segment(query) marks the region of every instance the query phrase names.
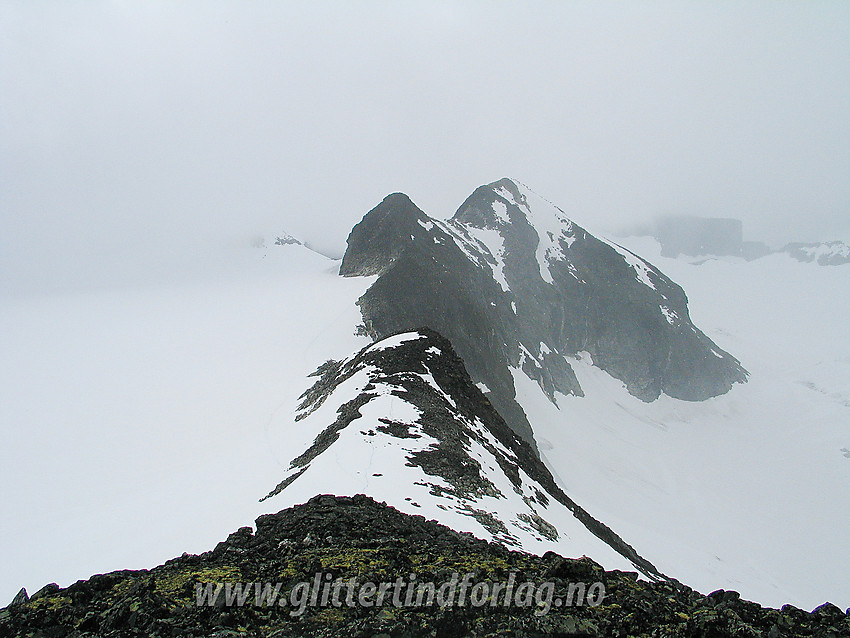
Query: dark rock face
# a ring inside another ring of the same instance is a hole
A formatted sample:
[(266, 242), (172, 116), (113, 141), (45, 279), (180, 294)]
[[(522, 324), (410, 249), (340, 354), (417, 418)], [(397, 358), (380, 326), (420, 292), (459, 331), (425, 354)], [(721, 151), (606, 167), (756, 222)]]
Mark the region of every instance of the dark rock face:
[[(395, 193), (389, 195), (369, 213), (370, 218), (367, 223), (357, 224), (358, 233), (352, 232), (348, 241), (349, 248), (344, 255), (340, 270), (342, 276), (358, 275), (380, 275), (387, 271), (404, 251), (416, 241), (416, 236), (422, 234), (422, 224), (429, 219), (407, 196), (401, 193)], [(391, 238), (391, 242), (386, 242), (387, 238)]]
[[(382, 447), (404, 440), (405, 455), (397, 467), (380, 466), (381, 473), (391, 475), (393, 480), (429, 486), (429, 498), (437, 501), (439, 508), (475, 518), (498, 541), (509, 546), (522, 547), (516, 535), (519, 530), (556, 542), (561, 531), (546, 520), (554, 502), (568, 509), (579, 523), (633, 564), (648, 578), (660, 578), (662, 574), (609, 528), (591, 516), (564, 493), (530, 445), (512, 430), (472, 381), (449, 341), (430, 329), (400, 334), (372, 344), (344, 362), (326, 362), (315, 374), (319, 379), (304, 395), (296, 420), (302, 422), (326, 404), (336, 408), (333, 423), (322, 422), (312, 445), (291, 462), (289, 473), (266, 498), (279, 494), (309, 469), (312, 462), (338, 442), (344, 429), (370, 439), (370, 445)], [(394, 419), (388, 414), (373, 421), (360, 418), (371, 402), (389, 394), (411, 406), (418, 416), (413, 422)], [(521, 510), (509, 505), (500, 511), (493, 503), (507, 503), (506, 488), (522, 499)], [(358, 374), (361, 381), (352, 393), (350, 382), (342, 402), (333, 392)], [(481, 497), (489, 497), (488, 505), (482, 505)], [(419, 470), (415, 477), (408, 468)]]
[[(850, 618), (828, 603), (809, 613), (787, 605), (778, 611), (742, 600), (736, 592), (718, 590), (706, 596), (672, 581), (639, 581), (634, 573), (604, 570), (588, 558), (569, 560), (551, 552), (541, 557), (514, 551), (455, 532), (423, 517), (408, 516), (364, 496), (340, 497), (320, 495), (299, 506), (257, 519), (255, 528), (241, 528), (204, 555), (183, 555), (151, 570), (122, 571), (96, 576), (0, 611), (0, 636), (67, 636), (115, 638), (138, 636), (161, 638), (174, 636), (271, 638), (322, 637), (417, 637), (516, 636), (520, 638), (566, 636), (704, 636), (709, 637), (772, 636), (801, 637), (850, 637)], [(450, 583), (453, 574), (470, 574), (471, 583), (530, 583), (540, 591), (551, 587), (550, 605), (513, 596), (510, 605), (472, 605), (469, 591), (464, 605), (406, 605), (396, 606), (390, 594), (381, 605), (348, 604), (346, 584), (409, 582), (410, 573), (416, 574), (419, 582)], [(340, 584), (339, 606), (319, 597), (299, 614), (291, 596), (300, 583), (314, 583), (318, 573), (323, 582)], [(220, 594), (212, 604), (198, 605), (197, 594), (219, 583), (252, 583), (243, 605), (228, 604)], [(598, 604), (560, 605), (578, 585), (596, 585), (605, 594)], [(257, 598), (253, 583), (280, 585), (276, 599)]]
[(587, 350), (596, 365), (624, 382), (631, 393), (648, 402), (663, 393), (685, 400), (702, 400), (727, 392), (733, 384), (746, 381), (746, 372), (735, 358), (720, 349), (689, 321), (685, 292), (652, 265), (615, 244), (597, 238), (569, 220), (562, 211), (517, 182), (506, 179), (476, 189), (448, 223), (431, 219), (403, 195), (392, 195), (367, 214), (352, 231), (340, 272), (343, 276), (380, 275), (359, 301), (367, 332), (376, 339), (422, 326), (432, 327), (450, 340), (475, 381), (486, 384), (489, 399), (517, 433), (532, 442), (531, 427), (517, 402), (511, 369), (519, 369), (536, 381), (553, 402), (556, 394), (583, 394), (567, 357)]
[[(491, 392), (490, 399), (516, 432), (533, 442), (533, 435), (525, 414), (514, 399), (513, 381), (508, 368), (510, 361), (505, 343), (510, 320), (508, 303), (491, 303), (491, 299), (500, 299), (501, 290), (486, 267), (468, 257), (441, 223), (429, 218), (404, 195), (391, 195), (369, 213), (352, 231), (340, 271), (342, 276), (381, 275), (358, 302), (369, 334), (376, 340), (401, 332), (426, 326), (436, 330), (451, 341), (475, 380), (485, 383)], [(512, 339), (515, 352), (514, 360), (518, 359), (516, 339)]]

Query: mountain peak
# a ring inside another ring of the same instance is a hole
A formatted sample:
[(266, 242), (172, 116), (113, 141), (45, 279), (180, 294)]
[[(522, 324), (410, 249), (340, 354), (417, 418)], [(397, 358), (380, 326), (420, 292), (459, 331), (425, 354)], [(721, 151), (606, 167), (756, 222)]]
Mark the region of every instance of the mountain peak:
[(340, 273), (347, 276), (380, 275), (378, 279), (358, 301), (367, 333), (375, 339), (427, 325), (450, 339), (476, 383), (481, 383), (496, 408), (514, 430), (534, 446), (533, 430), (516, 398), (514, 374), (524, 374), (537, 382), (547, 398), (584, 394), (569, 361), (581, 351), (589, 352), (595, 365), (623, 382), (630, 393), (647, 402), (664, 394), (686, 400), (703, 400), (727, 392), (733, 384), (746, 381), (747, 373), (735, 358), (723, 351), (690, 321), (685, 292), (653, 265), (614, 243), (594, 236), (568, 218), (564, 211), (516, 180), (505, 178), (475, 189), (449, 221), (432, 220), (405, 197), (386, 198), (352, 230)]
[(570, 245), (574, 239), (574, 224), (563, 210), (519, 181), (511, 178), (503, 178), (492, 183), (478, 187), (461, 206), (452, 218), (453, 222), (475, 228), (497, 230), (503, 239), (510, 241), (522, 249), (533, 247), (540, 277), (548, 284), (554, 283), (550, 267), (551, 262), (564, 260), (562, 241)]
[(352, 229), (348, 239), (348, 246), (340, 267), (340, 276), (362, 276), (379, 275), (386, 271), (409, 244), (415, 241), (417, 236), (428, 230), (431, 219), (413, 203), (408, 196), (402, 193), (392, 193), (384, 198), (381, 203), (366, 214), (361, 222)]

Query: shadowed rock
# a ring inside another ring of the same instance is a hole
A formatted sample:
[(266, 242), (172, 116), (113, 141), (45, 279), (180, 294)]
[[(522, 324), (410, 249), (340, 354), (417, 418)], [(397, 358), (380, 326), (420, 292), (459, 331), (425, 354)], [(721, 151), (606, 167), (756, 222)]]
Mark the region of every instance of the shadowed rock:
[(378, 279), (358, 301), (367, 331), (374, 339), (427, 325), (449, 338), (475, 381), (485, 384), (488, 397), (516, 432), (533, 444), (533, 431), (516, 399), (512, 370), (520, 370), (538, 383), (548, 398), (556, 402), (556, 393), (583, 395), (569, 360), (582, 350), (590, 353), (594, 364), (624, 382), (630, 393), (648, 402), (663, 394), (685, 400), (703, 400), (727, 392), (733, 384), (746, 381), (747, 373), (736, 359), (716, 345), (689, 320), (685, 291), (651, 264), (611, 242), (595, 237), (567, 218), (562, 211), (516, 181), (505, 179), (477, 188), (448, 222), (431, 219), (403, 194), (390, 195), (353, 228), (339, 274), (346, 276), (379, 275)]

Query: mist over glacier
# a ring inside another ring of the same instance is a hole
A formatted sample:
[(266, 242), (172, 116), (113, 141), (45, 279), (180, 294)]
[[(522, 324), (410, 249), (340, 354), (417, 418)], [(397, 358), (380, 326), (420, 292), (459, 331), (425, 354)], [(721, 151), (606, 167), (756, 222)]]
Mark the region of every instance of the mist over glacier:
[[(256, 502), (285, 474), (294, 448), (312, 438), (293, 423), (297, 401), (317, 364), (351, 355), (369, 342), (353, 328), (363, 319), (356, 304), (372, 281), (338, 277), (346, 237), (363, 215), (390, 192), (405, 192), (432, 217), (448, 220), (476, 184), (508, 174), (527, 182), (592, 231), (622, 230), (670, 213), (742, 219), (747, 238), (769, 242), (850, 240), (850, 50), (850, 8), (838, 3), (715, 5), (540, 4), (534, 12), (519, 5), (468, 2), (386, 5), (231, 3), (48, 5), (7, 1), (0, 10), (0, 155), (0, 471), (1, 605), (23, 585), (33, 592), (52, 580), (64, 585), (99, 571), (148, 567), (185, 551), (199, 552), (272, 506)], [(564, 429), (536, 385), (517, 380), (518, 398), (533, 415), (541, 453), (559, 483), (666, 572), (699, 588), (727, 587), (766, 604), (850, 604), (846, 546), (850, 441), (845, 432), (850, 354), (846, 328), (849, 267), (824, 268), (779, 254), (750, 262), (727, 256), (698, 265), (665, 257), (649, 238), (615, 239), (683, 286), (694, 322), (752, 373), (749, 383), (697, 406), (663, 398), (646, 406), (583, 358), (574, 367), (589, 396), (562, 399), (576, 426)], [(288, 231), (326, 255), (274, 241)]]
[[(260, 514), (297, 502), (314, 486), (303, 482), (267, 503), (256, 502), (288, 472), (290, 459), (316, 436), (295, 419), (299, 395), (309, 386), (308, 375), (321, 362), (352, 354), (369, 342), (354, 332), (362, 318), (355, 303), (376, 277), (339, 277), (339, 264), (300, 245), (275, 245), (270, 237), (264, 247), (245, 246), (226, 277), (213, 281), (7, 299), (0, 310), (3, 338), (0, 378), (7, 391), (0, 402), (3, 422), (15, 425), (3, 450), (2, 482), (16, 487), (6, 493), (0, 538), (4, 567), (3, 597), (10, 599), (21, 585), (33, 590), (52, 580), (65, 585), (96, 572), (149, 566), (185, 551), (196, 552)], [(692, 318), (721, 347), (737, 354), (753, 376), (724, 395), (701, 403), (664, 398), (644, 404), (579, 353), (573, 364), (586, 396), (559, 396), (560, 412), (525, 375), (516, 376), (517, 398), (532, 421), (542, 457), (559, 485), (597, 517), (613, 527), (665, 573), (704, 590), (726, 587), (765, 604), (793, 603), (808, 609), (828, 599), (840, 604), (849, 571), (842, 561), (848, 506), (842, 486), (850, 469), (842, 416), (847, 409), (848, 345), (842, 329), (848, 286), (846, 266), (826, 267), (778, 254), (748, 263), (739, 258), (716, 258), (700, 265), (661, 257), (651, 239), (634, 237), (628, 245), (686, 286)], [(354, 485), (328, 474), (322, 480), (345, 491)]]

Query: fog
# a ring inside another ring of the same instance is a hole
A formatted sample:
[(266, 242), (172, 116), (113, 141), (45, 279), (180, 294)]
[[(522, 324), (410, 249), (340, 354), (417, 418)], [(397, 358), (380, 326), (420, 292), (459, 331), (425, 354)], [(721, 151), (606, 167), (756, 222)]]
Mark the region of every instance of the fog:
[(517, 178), (564, 208), (578, 223), (607, 232), (669, 213), (744, 219), (744, 237), (773, 243), (850, 238), (850, 4), (838, 2), (774, 3), (617, 3), (407, 2), (403, 3), (155, 2), (7, 2), (0, 7), (0, 291), (17, 294), (176, 280), (216, 272), (234, 246), (246, 244), (252, 236), (288, 231), (327, 253), (341, 255), (350, 227), (389, 192), (404, 191), (431, 216), (449, 216), (476, 186), (506, 176)]

